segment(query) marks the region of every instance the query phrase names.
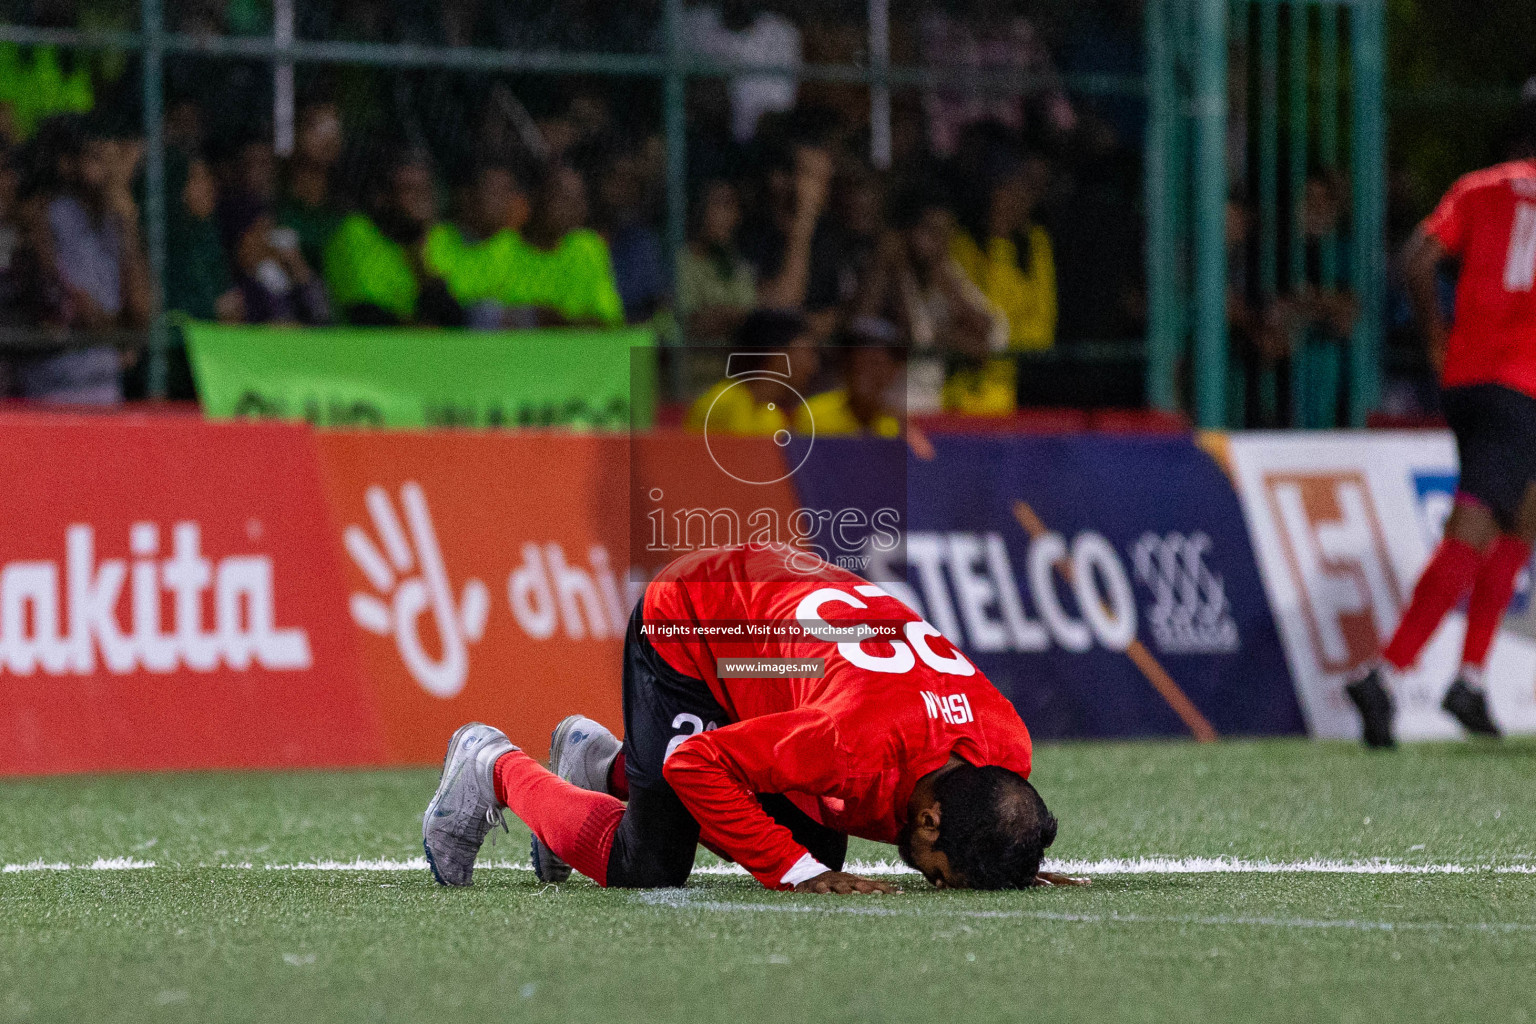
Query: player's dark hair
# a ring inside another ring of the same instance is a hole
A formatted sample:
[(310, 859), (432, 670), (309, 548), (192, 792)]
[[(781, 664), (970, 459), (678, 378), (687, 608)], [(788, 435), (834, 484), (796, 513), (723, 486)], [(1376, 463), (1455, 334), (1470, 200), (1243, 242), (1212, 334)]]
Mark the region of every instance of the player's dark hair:
[(799, 314), (791, 311), (761, 310), (751, 312), (733, 334), (731, 341), (731, 354), (728, 360), (727, 371), (730, 376), (736, 377), (748, 372), (764, 370), (782, 375), (789, 368), (789, 356), (785, 353), (792, 343), (809, 332), (808, 322)]
[(395, 176), (402, 169), (419, 166), (435, 173), (436, 169), (433, 159), (427, 150), (403, 138), (393, 137), (387, 140), (381, 138), (367, 148), (359, 168), (359, 176), (365, 204), (376, 209), (388, 203), (388, 198), (395, 186)]
[(734, 349), (751, 352), (776, 351), (784, 349), (809, 330), (808, 321), (797, 312), (783, 310), (760, 309), (749, 314), (733, 334), (732, 343)]
[(1056, 839), (1057, 822), (1034, 787), (1018, 774), (998, 766), (975, 767), (967, 764), (957, 766), (941, 774), (934, 782), (934, 796), (940, 807), (939, 835), (933, 848), (946, 854), (951, 869), (969, 888), (989, 890), (1027, 888), (1034, 883), (1046, 848)]
[(899, 230), (908, 230), (915, 226), (930, 209), (950, 210), (952, 204), (948, 192), (936, 182), (922, 182), (907, 187), (897, 194), (890, 206), (890, 218), (892, 226)]

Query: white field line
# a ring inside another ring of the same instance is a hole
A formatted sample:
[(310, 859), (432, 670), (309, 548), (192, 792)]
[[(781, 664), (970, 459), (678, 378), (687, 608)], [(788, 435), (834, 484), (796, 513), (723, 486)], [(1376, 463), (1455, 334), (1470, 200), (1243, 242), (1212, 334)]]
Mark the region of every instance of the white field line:
[(1091, 875), (1238, 873), (1274, 874), (1279, 873), (1358, 874), (1464, 874), (1486, 872), (1502, 874), (1536, 874), (1536, 864), (1525, 863), (1504, 865), (1449, 863), (1408, 863), (1382, 859), (1350, 860), (1312, 858), (1301, 861), (1248, 860), (1228, 857), (1203, 858), (1138, 857), (1095, 860), (1047, 860), (1045, 869), (1063, 873)]
[[(399, 872), (428, 870), (424, 856), (404, 859), (359, 859), (344, 861), (328, 859), (304, 862), (255, 864), (251, 862), (227, 862), (219, 865), (221, 869), (244, 870), (343, 872)], [(896, 862), (881, 861), (877, 862), (855, 862), (846, 866), (848, 870), (864, 874), (887, 875), (916, 873), (911, 869)], [(746, 875), (746, 870), (735, 864), (712, 864), (697, 866), (692, 873), (696, 875)], [(478, 862), (475, 870), (501, 870), (532, 871), (531, 865), (527, 862), (502, 861)]]
[(62, 862), (48, 862), (41, 860), (24, 863), (17, 863), (0, 865), (0, 873), (7, 874), (26, 872), (83, 870), (89, 871), (139, 870), (157, 867), (154, 862), (128, 857), (116, 857), (114, 858), (99, 858), (88, 864), (74, 865)]
[(1358, 919), (1291, 918), (1267, 916), (1102, 914), (1014, 910), (955, 910), (893, 905), (884, 897), (861, 898), (852, 903), (841, 900), (818, 900), (812, 903), (739, 903), (709, 899), (696, 890), (650, 890), (633, 895), (634, 901), (659, 908), (729, 913), (831, 914), (874, 917), (947, 917), (967, 919), (1036, 920), (1069, 924), (1186, 925), (1210, 927), (1244, 927), (1381, 932), (1465, 932), (1502, 934), (1536, 932), (1536, 922), (1399, 922)]
[[(1139, 857), (1090, 860), (1048, 860), (1044, 866), (1047, 870), (1086, 876), (1189, 874), (1385, 874), (1389, 875), (1536, 874), (1536, 863), (1501, 864), (1433, 863), (1410, 863), (1382, 859), (1352, 860), (1314, 858), (1297, 861), (1250, 860), (1226, 857)], [(329, 859), (287, 863), (228, 862), (217, 865), (220, 869), (325, 872), (397, 872), (426, 871), (424, 857), (402, 858), (357, 858), (349, 861)], [(79, 864), (42, 861), (0, 865), (0, 872), (140, 870), (156, 868), (156, 862), (116, 856)], [(858, 874), (882, 876), (915, 874), (912, 869), (897, 861), (851, 861), (845, 869)], [(709, 864), (693, 869), (697, 875), (746, 875), (745, 870), (736, 864)], [(527, 862), (500, 860), (478, 864), (480, 870), (531, 870)]]
[[(1103, 914), (1016, 910), (960, 910), (908, 907), (881, 902), (818, 901), (814, 903), (766, 902), (741, 903), (709, 899), (706, 892), (670, 889), (635, 893), (632, 898), (645, 905), (661, 908), (726, 913), (834, 914), (877, 917), (906, 916), (1036, 920), (1069, 924), (1175, 925), (1213, 927), (1243, 927), (1374, 932), (1456, 932), (1500, 934), (1536, 932), (1536, 922), (1400, 922), (1359, 919), (1292, 918), (1267, 916)], [(1333, 861), (1316, 859), (1298, 862), (1246, 861), (1216, 858), (1138, 858), (1095, 861), (1065, 861), (1048, 864), (1053, 869), (1087, 874), (1230, 873), (1457, 874), (1488, 872), (1499, 874), (1536, 874), (1536, 865), (1401, 864), (1385, 861)], [(267, 864), (258, 869), (248, 863), (222, 864), (221, 869), (248, 870), (364, 872), (425, 871), (424, 857), (404, 860), (317, 861), (293, 864)], [(0, 865), (0, 875), (28, 872), (147, 870), (157, 868), (156, 863), (128, 857), (99, 858), (87, 864), (42, 861)], [(864, 874), (912, 873), (906, 866), (884, 861), (850, 863), (847, 869)], [(718, 864), (697, 868), (695, 874), (744, 874), (737, 865)], [(499, 861), (480, 866), (496, 870), (530, 870), (527, 864)]]

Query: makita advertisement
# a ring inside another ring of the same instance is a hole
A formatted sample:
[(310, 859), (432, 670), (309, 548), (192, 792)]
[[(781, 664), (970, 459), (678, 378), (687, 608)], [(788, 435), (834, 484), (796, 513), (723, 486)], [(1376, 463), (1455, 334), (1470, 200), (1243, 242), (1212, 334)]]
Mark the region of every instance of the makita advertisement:
[(906, 541), (907, 583), (901, 595), (962, 649), (1018, 706), (1032, 733), (1042, 738), (1301, 733), (1303, 722), (1235, 495), (1221, 469), (1187, 437), (1076, 436), (1012, 438), (934, 437), (931, 458), (913, 457), (908, 473), (911, 528)]
[[(1377, 654), (1395, 630), (1418, 576), (1440, 537), (1458, 476), (1455, 447), (1449, 432), (1255, 434), (1230, 438), (1230, 459), (1272, 604), (1280, 625), (1311, 733), (1325, 737), (1358, 736), (1360, 722), (1341, 691), (1350, 674)], [(1459, 663), (1466, 622), (1464, 609), (1451, 612), (1411, 670), (1394, 679), (1399, 736), (1406, 739), (1450, 739), (1462, 733), (1438, 704)], [(1492, 648), (1486, 679), (1494, 717), (1510, 732), (1536, 732), (1536, 642), (1507, 630), (1500, 633)]]
[(352, 630), (342, 616), (340, 569), (309, 430), (279, 425), (217, 425), (184, 418), (0, 416), (0, 478), (9, 484), (0, 543), (0, 773), (358, 764), (385, 760), (373, 692), (363, 677)]

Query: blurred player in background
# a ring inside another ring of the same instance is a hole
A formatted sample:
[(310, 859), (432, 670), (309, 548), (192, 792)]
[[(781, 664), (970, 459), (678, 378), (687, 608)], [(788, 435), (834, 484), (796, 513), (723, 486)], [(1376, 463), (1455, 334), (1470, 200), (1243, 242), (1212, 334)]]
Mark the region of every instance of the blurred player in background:
[[(603, 886), (645, 888), (682, 886), (692, 871), (698, 842), (744, 867), (770, 889), (842, 894), (893, 892), (892, 884), (843, 871), (849, 834), (897, 845), (903, 859), (939, 887), (997, 889), (1076, 881), (1038, 871), (1044, 851), (1055, 838), (1057, 823), (1030, 782), (1031, 738), (1014, 708), (973, 665), (906, 605), (862, 579), (793, 547), (746, 545), (700, 551), (677, 560), (649, 585), (627, 631), (623, 668), (624, 741), (590, 718), (570, 716), (553, 733), (549, 772), (488, 725), (465, 725), (451, 740), (440, 786), (424, 817), (424, 846), (435, 878), (444, 885), (469, 885), (478, 849), (505, 806), (534, 832), (533, 864), (540, 881), (561, 882), (575, 868)], [(819, 676), (733, 678), (720, 670), (720, 658), (824, 658)]]
[[(1424, 569), (1397, 630), (1378, 661), (1345, 689), (1362, 716), (1364, 741), (1371, 747), (1392, 747), (1392, 699), (1382, 680), (1382, 668), (1403, 671), (1413, 664), (1447, 612), (1471, 592), (1461, 669), (1441, 703), (1470, 733), (1498, 736), (1483, 685), (1484, 664), (1520, 570), (1530, 559), (1536, 528), (1536, 273), (1536, 97), (1528, 96), (1519, 114), (1510, 161), (1461, 177), (1416, 232), (1405, 255), (1408, 288), (1434, 362), (1441, 372), (1443, 412), (1456, 438), (1460, 468), (1458, 490), (1442, 541)], [(1443, 262), (1460, 261), (1453, 322), (1447, 325), (1436, 298), (1436, 279)]]

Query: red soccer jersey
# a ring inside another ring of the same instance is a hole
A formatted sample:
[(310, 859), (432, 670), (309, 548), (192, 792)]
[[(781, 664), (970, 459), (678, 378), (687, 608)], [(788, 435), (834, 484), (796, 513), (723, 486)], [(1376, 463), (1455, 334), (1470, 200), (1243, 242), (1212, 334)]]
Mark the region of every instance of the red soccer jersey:
[(1424, 223), (1424, 230), (1461, 261), (1454, 320), (1448, 344), (1442, 382), (1447, 387), (1484, 383), (1500, 384), (1536, 397), (1536, 212), (1536, 161), (1514, 161), (1469, 174), (1459, 179)]
[[(739, 546), (700, 552), (675, 561), (646, 590), (643, 615), (654, 648), (674, 669), (705, 682), (732, 720), (680, 743), (664, 764), (664, 776), (699, 822), (705, 844), (728, 855), (770, 888), (786, 889), (826, 869), (760, 808), (755, 793), (783, 793), (823, 825), (853, 835), (892, 844), (906, 821), (908, 802), (919, 778), (943, 766), (953, 753), (976, 766), (999, 765), (1027, 777), (1031, 767), (1031, 738), (1013, 706), (973, 665), (905, 604), (857, 576), (816, 560), (811, 574), (790, 569), (786, 559), (808, 557), (783, 546)], [(717, 658), (823, 658), (824, 674), (818, 678), (720, 678)], [(860, 624), (880, 631), (874, 639), (829, 638), (829, 625), (849, 632)]]

